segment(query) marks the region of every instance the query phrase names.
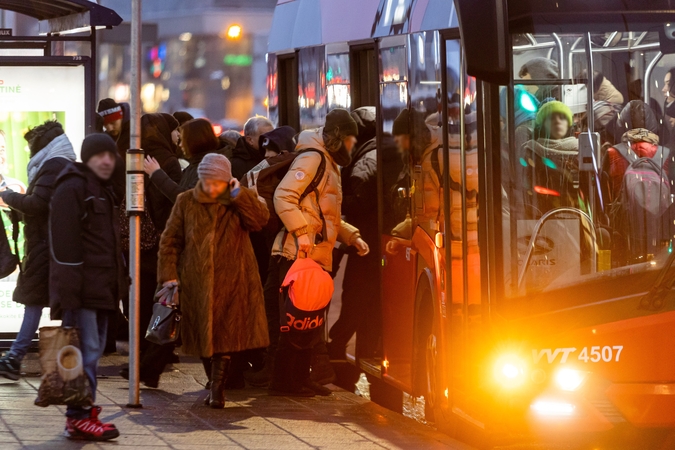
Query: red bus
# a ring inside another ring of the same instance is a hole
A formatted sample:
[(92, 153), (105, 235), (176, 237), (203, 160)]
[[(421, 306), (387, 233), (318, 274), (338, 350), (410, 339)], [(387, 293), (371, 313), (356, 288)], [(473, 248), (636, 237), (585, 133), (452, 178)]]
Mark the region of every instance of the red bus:
[[(665, 0), (629, 1), (421, 0), (352, 0), (322, 2), (278, 1), (269, 43), (269, 112), (274, 122), (303, 129), (320, 126), (327, 111), (334, 107), (376, 106), (379, 142), (392, 134), (393, 121), (407, 109), (410, 146), (399, 147), (400, 161), (378, 154), (378, 243), (370, 243), (381, 257), (380, 294), (368, 307), (369, 329), (357, 336), (356, 365), (369, 376), (373, 400), (399, 410), (403, 392), (424, 397), (427, 420), (452, 433), (475, 433), (489, 440), (527, 431), (574, 433), (644, 430), (656, 436), (675, 425), (675, 305), (672, 242), (674, 234), (675, 110), (675, 63), (675, 8)], [(385, 186), (385, 172), (400, 171), (397, 183)]]

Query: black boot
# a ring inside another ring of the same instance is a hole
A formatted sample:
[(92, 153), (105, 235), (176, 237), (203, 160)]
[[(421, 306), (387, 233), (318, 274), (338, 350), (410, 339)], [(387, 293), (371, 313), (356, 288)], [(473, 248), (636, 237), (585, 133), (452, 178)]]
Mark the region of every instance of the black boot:
[(202, 357), (201, 360), (208, 380), (205, 386), (205, 390), (210, 390), (212, 385), (211, 380), (212, 366), (211, 362), (211, 358), (208, 358)]
[(211, 382), (212, 382), (209, 399), (209, 407), (216, 409), (220, 409), (224, 408), (225, 400), (225, 388), (230, 362), (230, 357), (223, 355), (214, 355), (211, 359), (212, 366), (211, 377)]

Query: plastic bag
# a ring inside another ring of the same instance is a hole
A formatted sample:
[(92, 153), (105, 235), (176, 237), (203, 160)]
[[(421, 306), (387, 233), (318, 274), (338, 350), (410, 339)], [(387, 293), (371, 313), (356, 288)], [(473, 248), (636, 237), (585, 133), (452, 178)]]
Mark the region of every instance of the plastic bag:
[(39, 354), (42, 371), (42, 379), (35, 405), (43, 407), (52, 405), (93, 406), (91, 387), (84, 371), (79, 336), (77, 329), (68, 327), (42, 327), (39, 333)]

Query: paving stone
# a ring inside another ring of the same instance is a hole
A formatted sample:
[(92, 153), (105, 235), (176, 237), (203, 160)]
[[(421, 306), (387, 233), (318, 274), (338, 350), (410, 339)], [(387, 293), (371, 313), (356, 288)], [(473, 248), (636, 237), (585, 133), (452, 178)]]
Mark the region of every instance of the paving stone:
[(40, 381), (37, 377), (25, 378), (16, 383), (0, 383), (0, 450), (28, 449), (43, 450), (125, 450), (129, 449), (170, 450), (201, 450), (220, 449), (281, 450), (290, 449), (339, 450), (468, 448), (424, 425), (384, 409), (359, 396), (338, 389), (329, 397), (301, 398), (269, 397), (265, 389), (249, 389), (226, 392), (226, 407), (219, 411), (202, 405), (207, 393), (203, 388), (205, 377), (199, 361), (194, 358), (181, 357), (182, 362), (163, 375), (159, 389), (141, 389), (142, 409), (127, 408), (129, 383), (116, 375), (126, 359), (113, 354), (102, 359), (100, 371), (108, 376), (99, 379), (97, 403), (103, 407), (101, 420), (115, 423), (122, 434), (115, 442), (99, 443), (70, 442), (62, 436), (65, 406), (37, 407), (33, 405)]

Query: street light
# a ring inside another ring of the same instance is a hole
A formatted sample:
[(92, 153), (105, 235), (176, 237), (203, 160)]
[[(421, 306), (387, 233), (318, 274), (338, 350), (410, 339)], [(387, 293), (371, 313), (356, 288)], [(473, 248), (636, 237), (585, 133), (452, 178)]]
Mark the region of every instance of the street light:
[(242, 33), (242, 27), (239, 25), (234, 24), (236, 25), (231, 25), (228, 29), (226, 34), (227, 38), (235, 40), (240, 38)]

